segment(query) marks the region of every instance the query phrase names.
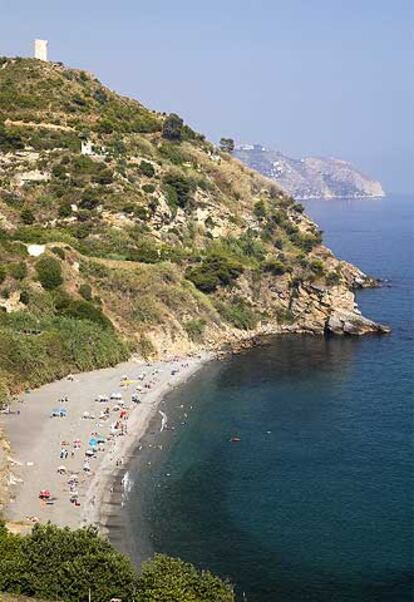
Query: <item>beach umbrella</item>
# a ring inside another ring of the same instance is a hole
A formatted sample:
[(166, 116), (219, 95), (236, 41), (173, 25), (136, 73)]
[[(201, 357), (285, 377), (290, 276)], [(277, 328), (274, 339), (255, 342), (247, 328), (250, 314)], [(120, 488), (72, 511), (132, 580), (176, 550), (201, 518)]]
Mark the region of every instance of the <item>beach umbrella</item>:
[(90, 439), (89, 440), (88, 445), (92, 448), (97, 446), (98, 442), (96, 438), (92, 438)]
[(95, 454), (95, 450), (93, 449), (87, 449), (85, 453), (85, 455), (90, 456), (94, 456)]
[(57, 470), (58, 474), (59, 472), (61, 473), (65, 473), (67, 469), (66, 468), (64, 465), (62, 465), (58, 467)]

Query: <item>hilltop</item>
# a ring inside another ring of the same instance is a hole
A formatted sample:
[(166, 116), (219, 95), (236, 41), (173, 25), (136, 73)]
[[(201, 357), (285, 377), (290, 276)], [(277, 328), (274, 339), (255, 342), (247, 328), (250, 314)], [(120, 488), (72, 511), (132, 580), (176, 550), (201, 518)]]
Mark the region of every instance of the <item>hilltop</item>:
[(236, 148), (234, 155), (247, 165), (274, 180), (289, 194), (300, 200), (312, 198), (358, 198), (381, 197), (385, 196), (384, 190), (379, 182), (362, 173), (347, 161), (330, 157), (307, 157), (299, 159), (293, 159), (277, 151), (258, 145), (241, 145)]
[(351, 289), (375, 283), (347, 262), (339, 261), (322, 243), (322, 234), (297, 202), (274, 183), (219, 150), (175, 116), (150, 111), (137, 101), (116, 95), (87, 72), (33, 59), (1, 58), (0, 71), (0, 308), (0, 395), (35, 386), (72, 372), (116, 364), (134, 352), (146, 358), (220, 347), (261, 333), (292, 332), (359, 334), (383, 329), (360, 315)]

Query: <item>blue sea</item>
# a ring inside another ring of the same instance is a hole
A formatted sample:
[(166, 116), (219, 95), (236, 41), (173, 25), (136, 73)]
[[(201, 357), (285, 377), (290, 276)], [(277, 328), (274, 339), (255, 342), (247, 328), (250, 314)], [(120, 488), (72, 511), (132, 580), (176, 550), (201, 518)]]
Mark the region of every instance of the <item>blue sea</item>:
[[(358, 302), (364, 315), (392, 326), (391, 335), (356, 338), (333, 338), (294, 336), (273, 337), (267, 344), (220, 362), (211, 362), (165, 401), (165, 410), (175, 430), (160, 433), (157, 421), (147, 436), (144, 448), (131, 463), (129, 474), (132, 486), (123, 514), (128, 526), (130, 553), (139, 561), (157, 551), (177, 556), (211, 570), (235, 583), (239, 600), (244, 593), (248, 602), (407, 602), (413, 600), (412, 578), (413, 560), (413, 225), (414, 198), (391, 196), (383, 199), (308, 201), (305, 209), (323, 229), (325, 242), (340, 257), (359, 265), (363, 270), (388, 282), (383, 288), (358, 292)], [(238, 444), (229, 440), (237, 435)]]

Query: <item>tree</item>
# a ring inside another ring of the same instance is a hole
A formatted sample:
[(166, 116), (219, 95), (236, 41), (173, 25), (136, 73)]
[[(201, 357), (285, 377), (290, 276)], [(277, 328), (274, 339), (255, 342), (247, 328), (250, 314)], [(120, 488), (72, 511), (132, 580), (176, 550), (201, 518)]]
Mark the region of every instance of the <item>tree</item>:
[(162, 131), (162, 137), (166, 139), (171, 141), (180, 142), (182, 138), (183, 120), (176, 114), (172, 113), (166, 118), (163, 124)]
[(120, 598), (126, 602), (133, 600), (137, 602), (234, 602), (233, 587), (207, 571), (199, 571), (189, 563), (162, 555), (157, 555), (143, 566), (142, 573), (138, 576), (131, 561), (116, 550), (108, 540), (99, 537), (96, 529), (91, 527), (73, 530), (52, 525), (35, 525), (31, 533), (23, 536), (10, 533), (0, 521), (0, 591), (22, 594), (46, 600), (64, 600), (68, 602), (77, 602), (88, 599), (89, 588), (94, 602), (107, 602), (112, 598)]
[(220, 148), (223, 152), (231, 153), (233, 152), (235, 148), (235, 144), (233, 139), (231, 138), (226, 138), (222, 137), (220, 140), (219, 144)]

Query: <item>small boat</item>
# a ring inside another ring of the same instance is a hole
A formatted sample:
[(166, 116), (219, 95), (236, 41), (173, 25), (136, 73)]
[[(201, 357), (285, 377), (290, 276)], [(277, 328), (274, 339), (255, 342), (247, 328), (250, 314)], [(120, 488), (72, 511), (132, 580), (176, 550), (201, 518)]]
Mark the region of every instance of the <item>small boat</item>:
[(230, 442), (235, 443), (237, 443), (241, 441), (240, 437), (236, 436), (233, 436), (230, 440)]

